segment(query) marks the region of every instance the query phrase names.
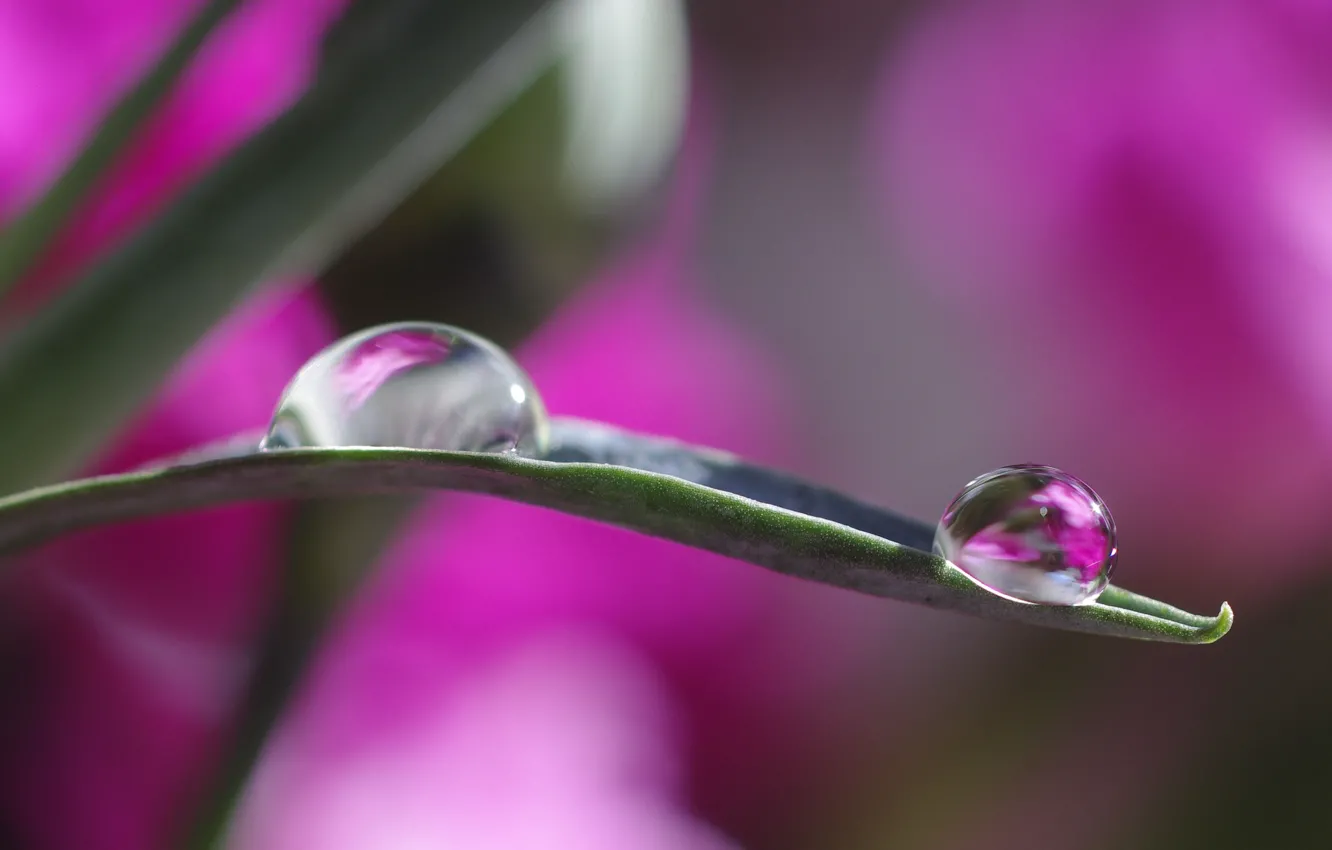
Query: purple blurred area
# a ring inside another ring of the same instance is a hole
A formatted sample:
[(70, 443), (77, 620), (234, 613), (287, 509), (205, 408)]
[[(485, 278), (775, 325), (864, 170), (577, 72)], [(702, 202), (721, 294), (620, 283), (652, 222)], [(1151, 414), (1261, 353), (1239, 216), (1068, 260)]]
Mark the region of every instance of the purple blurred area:
[[(1205, 613), (1227, 598), (1240, 614), (1234, 633), (1212, 648), (1137, 644), (991, 624), (819, 587), (612, 528), (499, 501), (443, 495), (418, 506), (377, 560), (377, 572), (335, 625), (257, 768), (231, 838), (233, 848), (545, 850), (771, 848), (1062, 850), (1318, 847), (1332, 845), (1332, 677), (1321, 657), (1332, 594), (1327, 527), (1332, 477), (1332, 6), (1324, 0), (926, 0), (668, 4), (661, 0), (584, 0), (581, 13), (624, 41), (605, 50), (624, 87), (585, 101), (545, 79), (319, 280), (277, 282), (206, 338), (96, 469), (111, 472), (263, 424), (298, 365), (338, 334), (391, 319), (429, 319), (469, 326), (514, 349), (554, 415), (582, 416), (731, 450), (932, 521), (969, 479), (1010, 463), (1053, 464), (1087, 480), (1106, 501), (1119, 529), (1117, 584)], [(297, 506), (249, 505), (86, 532), (26, 555), (0, 584), (0, 847), (107, 850), (170, 847), (230, 742), (236, 705), (294, 528)], [(340, 4), (313, 0), (250, 0), (208, 47), (173, 98), (0, 313), (23, 321), (221, 156), (292, 102), (316, 70), (319, 40)], [(0, 0), (0, 222), (30, 203), (197, 3), (136, 0), (113, 13), (92, 0)], [(669, 168), (646, 179), (612, 153), (669, 151)], [(686, 23), (689, 57), (634, 68), (635, 57), (670, 56), (672, 14)], [(595, 117), (598, 103), (614, 117), (602, 134), (561, 133), (566, 113)], [(571, 162), (606, 166), (579, 185), (564, 180)], [(672, 92), (688, 96), (672, 124)]]

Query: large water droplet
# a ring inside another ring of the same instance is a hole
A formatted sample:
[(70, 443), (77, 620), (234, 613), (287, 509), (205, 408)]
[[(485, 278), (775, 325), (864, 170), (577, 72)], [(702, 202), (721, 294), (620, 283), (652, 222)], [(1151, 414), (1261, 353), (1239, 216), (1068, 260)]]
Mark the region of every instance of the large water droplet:
[(401, 323), (368, 329), (334, 343), (310, 360), (287, 386), (262, 445), (263, 449), (309, 447), (397, 447), (538, 455), (546, 451), (548, 427), (544, 407), (528, 376), (505, 351), (482, 337), (447, 325), (428, 323)]
[(984, 586), (1005, 597), (1022, 602), (1057, 605), (1075, 605), (1092, 601), (1107, 587), (1117, 554), (1114, 522), (1102, 499), (1086, 484), (1066, 472), (1047, 466), (1023, 465), (1000, 468), (970, 482), (947, 508), (935, 536), (935, 550)]

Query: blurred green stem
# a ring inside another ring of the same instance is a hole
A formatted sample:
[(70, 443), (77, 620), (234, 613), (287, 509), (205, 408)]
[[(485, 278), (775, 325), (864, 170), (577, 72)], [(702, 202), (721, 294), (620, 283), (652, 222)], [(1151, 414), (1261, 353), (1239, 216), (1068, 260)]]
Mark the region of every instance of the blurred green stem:
[(100, 123), (93, 137), (44, 195), (12, 221), (0, 234), (0, 299), (38, 259), (155, 108), (168, 95), (215, 27), (237, 7), (241, 0), (210, 0), (186, 26), (164, 55), (115, 105)]
[(240, 802), (254, 767), (304, 671), (324, 629), (328, 612), (303, 609), (295, 600), (288, 585), (282, 592), (255, 656), (258, 660), (247, 687), (246, 696), (239, 710), (239, 720), (211, 784), (205, 791), (202, 806), (190, 824), (184, 847), (194, 850), (213, 850), (224, 846), (233, 814)]
[(289, 705), (326, 630), (363, 581), (416, 501), (414, 497), (386, 497), (380, 496), (312, 500), (299, 505), (289, 538), (290, 544), (281, 586), (268, 624), (255, 650), (256, 665), (248, 682), (233, 737), (189, 833), (185, 846), (191, 850), (211, 850), (224, 846), (233, 815), (243, 799), (245, 788), (284, 709)]

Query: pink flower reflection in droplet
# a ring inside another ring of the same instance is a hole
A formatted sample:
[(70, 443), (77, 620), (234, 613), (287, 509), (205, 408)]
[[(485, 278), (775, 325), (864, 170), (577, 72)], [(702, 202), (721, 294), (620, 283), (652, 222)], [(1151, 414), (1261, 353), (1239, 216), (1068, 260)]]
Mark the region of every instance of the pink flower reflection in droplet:
[(338, 368), (337, 378), (340, 388), (353, 407), (359, 407), (381, 386), (393, 376), (416, 366), (441, 362), (449, 356), (451, 345), (443, 336), (423, 331), (397, 331), (376, 336), (356, 348)]
[(1034, 466), (1015, 466), (996, 470), (971, 482), (946, 510), (935, 543), (942, 554), (982, 584), (999, 593), (1021, 601), (1055, 604), (1079, 604), (1095, 598), (1107, 585), (1116, 554), (1113, 521), (1100, 498), (1082, 482), (1055, 468)]

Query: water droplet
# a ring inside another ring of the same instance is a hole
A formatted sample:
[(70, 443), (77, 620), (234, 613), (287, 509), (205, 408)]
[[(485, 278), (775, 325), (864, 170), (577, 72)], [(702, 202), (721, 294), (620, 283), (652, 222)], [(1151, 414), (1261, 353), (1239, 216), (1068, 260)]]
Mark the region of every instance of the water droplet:
[(1050, 466), (1020, 465), (997, 469), (970, 482), (947, 508), (936, 533), (934, 550), (986, 587), (1015, 601), (1055, 605), (1076, 605), (1094, 600), (1108, 585), (1117, 554), (1114, 522), (1102, 499), (1080, 479)]
[(286, 388), (262, 445), (263, 449), (309, 447), (397, 447), (538, 455), (546, 451), (548, 427), (544, 407), (528, 376), (504, 350), (480, 336), (447, 325), (428, 323), (401, 323), (368, 329), (334, 343), (307, 362)]

